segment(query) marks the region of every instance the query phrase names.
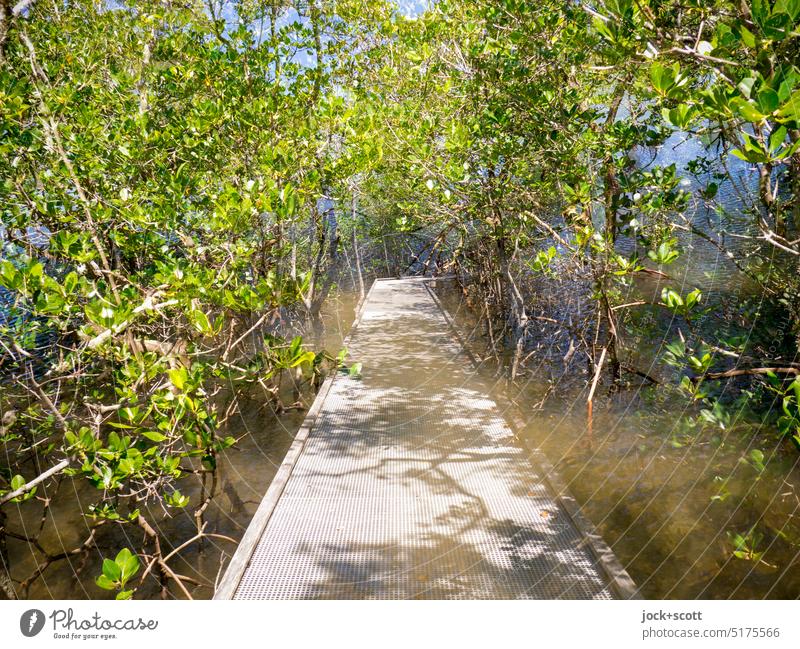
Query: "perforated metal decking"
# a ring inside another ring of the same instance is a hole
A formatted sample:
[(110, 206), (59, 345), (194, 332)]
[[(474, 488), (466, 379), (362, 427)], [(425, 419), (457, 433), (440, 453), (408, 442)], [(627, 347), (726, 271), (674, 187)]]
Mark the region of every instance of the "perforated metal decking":
[(217, 599), (376, 598), (604, 598), (636, 596), (632, 582), (602, 541), (570, 515), (541, 469), (519, 445), (486, 390), (431, 292), (421, 280), (378, 280), (370, 290), (348, 342), (352, 362), (364, 364), (360, 380), (341, 374), (326, 381), (252, 522), (217, 591)]

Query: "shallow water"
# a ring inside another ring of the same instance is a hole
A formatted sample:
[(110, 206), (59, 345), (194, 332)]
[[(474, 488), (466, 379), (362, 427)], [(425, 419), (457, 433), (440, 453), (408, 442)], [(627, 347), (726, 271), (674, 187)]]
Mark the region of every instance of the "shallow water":
[[(206, 514), (207, 531), (239, 541), (292, 442), (305, 416), (305, 410), (290, 410), (277, 416), (260, 402), (242, 403), (241, 413), (224, 433), (239, 438), (239, 443), (226, 451), (219, 461), (218, 494)], [(112, 599), (115, 593), (100, 589), (94, 582), (104, 557), (113, 556), (123, 547), (141, 548), (141, 532), (137, 527), (106, 524), (97, 537), (97, 547), (91, 549), (86, 558), (77, 557), (55, 562), (31, 585), (28, 596), (33, 599)], [(86, 516), (89, 505), (97, 499), (97, 492), (81, 480), (64, 479), (57, 493), (39, 493), (54, 499), (40, 538), (41, 545), (52, 554), (72, 549), (88, 536), (92, 520)], [(237, 546), (218, 537), (188, 546), (171, 564), (175, 571), (201, 583), (188, 585), (194, 599), (212, 598), (215, 584)], [(318, 346), (307, 340), (309, 347), (337, 353), (353, 321), (356, 296), (344, 293), (330, 301), (324, 314), (325, 330)], [(167, 513), (155, 506), (150, 509), (151, 519), (156, 520), (165, 553), (194, 536), (196, 529), (191, 505), (184, 510), (171, 508)], [(9, 538), (8, 547), (14, 577), (21, 580), (35, 570), (37, 557), (23, 542)], [(38, 530), (40, 509), (31, 503), (22, 504), (20, 517), (9, 508), (8, 526), (11, 530), (32, 535)], [(202, 498), (200, 481), (188, 477), (179, 487), (196, 504)], [(159, 596), (155, 580), (149, 579), (135, 594), (136, 599)], [(302, 395), (306, 405), (310, 405), (314, 394)], [(170, 594), (177, 597), (183, 596), (173, 587)]]

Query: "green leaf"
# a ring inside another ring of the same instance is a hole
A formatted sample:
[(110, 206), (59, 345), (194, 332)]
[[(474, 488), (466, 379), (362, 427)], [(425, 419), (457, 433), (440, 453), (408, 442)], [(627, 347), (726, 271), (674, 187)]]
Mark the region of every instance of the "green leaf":
[(654, 88), (661, 94), (666, 94), (666, 90), (668, 89), (669, 85), (666, 79), (666, 70), (664, 66), (658, 62), (654, 62), (650, 68), (650, 77)]
[(70, 272), (64, 279), (64, 289), (67, 295), (71, 295), (75, 290), (79, 283), (79, 279), (78, 275), (74, 272)]
[(682, 104), (672, 109), (663, 109), (662, 114), (663, 118), (673, 126), (680, 129), (686, 129), (690, 124), (696, 112), (697, 111), (693, 107), (686, 104)]
[(178, 390), (182, 391), (186, 383), (188, 376), (187, 370), (183, 367), (168, 370), (168, 375), (171, 382)]
[(779, 120), (783, 122), (791, 121), (800, 123), (800, 90), (795, 90), (788, 100), (780, 109), (777, 114)]
[(676, 309), (684, 305), (683, 298), (674, 290), (670, 288), (664, 288), (662, 291), (662, 300), (668, 307), (672, 309)]
[(152, 441), (157, 443), (162, 442), (169, 438), (164, 435), (154, 431), (149, 431), (141, 433), (144, 437)]
[(756, 77), (748, 77), (739, 82), (737, 88), (746, 99), (750, 99), (753, 87), (756, 81)]
[(779, 12), (773, 12), (769, 18), (761, 24), (762, 31), (767, 38), (776, 41), (783, 41), (792, 33), (792, 20), (788, 14)]
[(757, 43), (755, 35), (744, 25), (739, 25), (739, 31), (741, 39), (745, 46), (751, 49), (755, 48)]
[(800, 0), (776, 0), (772, 11), (775, 13), (784, 13), (789, 16), (793, 20), (797, 20), (800, 15)]
[(294, 359), (290, 365), (290, 367), (296, 367), (304, 363), (313, 363), (316, 356), (315, 352), (309, 351), (304, 352)]
[(800, 138), (799, 138), (789, 146), (783, 148), (778, 152), (776, 154), (776, 158), (780, 160), (785, 160), (789, 158), (795, 154), (800, 148)]
[(140, 565), (139, 558), (128, 549), (124, 547), (118, 554), (115, 559), (115, 562), (120, 568), (121, 581), (123, 585), (133, 576), (138, 572)]
[(653, 86), (657, 93), (664, 97), (674, 97), (680, 94), (682, 87), (687, 83), (687, 77), (681, 74), (680, 64), (676, 63), (670, 67), (666, 67), (657, 62), (653, 62), (650, 68), (650, 76)]
[(22, 284), (23, 279), (22, 274), (17, 271), (13, 264), (9, 261), (3, 261), (0, 265), (0, 285), (12, 291), (17, 290)]
[(208, 317), (203, 311), (194, 309), (190, 311), (188, 315), (190, 321), (196, 330), (201, 333), (206, 335), (212, 333), (212, 329)]
[(669, 343), (665, 344), (666, 349), (674, 355), (679, 358), (684, 357), (686, 352), (686, 346), (684, 340), (679, 339)]
[(178, 508), (182, 508), (186, 506), (189, 502), (189, 497), (183, 495), (180, 491), (176, 489), (172, 493), (165, 496), (165, 500), (169, 506)]
[(777, 150), (780, 145), (785, 141), (787, 133), (787, 129), (783, 125), (778, 128), (770, 135), (769, 142), (769, 150), (772, 154)]
[(672, 248), (671, 242), (665, 241), (660, 244), (656, 250), (649, 250), (647, 254), (651, 260), (661, 265), (668, 265), (674, 262), (680, 255), (680, 253)]
[(747, 121), (755, 123), (761, 122), (767, 116), (760, 112), (754, 103), (738, 98), (731, 99), (731, 105), (738, 114)]
[(762, 471), (765, 469), (764, 460), (764, 453), (760, 450), (754, 449), (750, 451), (749, 457), (751, 461), (757, 470)]
[(777, 92), (769, 88), (765, 88), (758, 92), (758, 104), (760, 111), (766, 115), (770, 114), (777, 110), (780, 104), (780, 101)]
[(758, 142), (745, 132), (740, 132), (745, 146), (744, 150), (738, 149), (734, 149), (731, 153), (741, 159), (754, 163), (764, 163), (769, 161), (769, 157), (768, 152), (764, 150)]
[(103, 560), (102, 567), (102, 573), (110, 582), (118, 582), (122, 573), (121, 566), (113, 560), (107, 558)]

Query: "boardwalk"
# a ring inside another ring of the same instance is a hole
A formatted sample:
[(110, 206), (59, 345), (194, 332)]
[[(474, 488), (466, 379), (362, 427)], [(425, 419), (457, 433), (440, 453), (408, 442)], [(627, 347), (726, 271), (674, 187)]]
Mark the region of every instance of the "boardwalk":
[(633, 584), (608, 549), (583, 521), (570, 516), (568, 500), (556, 497), (552, 481), (544, 480), (541, 465), (519, 446), (454, 335), (442, 310), (423, 280), (378, 280), (368, 294), (348, 343), (352, 361), (364, 363), (360, 380), (341, 374), (325, 383), (215, 594), (217, 599), (358, 599), (609, 598), (634, 596)]

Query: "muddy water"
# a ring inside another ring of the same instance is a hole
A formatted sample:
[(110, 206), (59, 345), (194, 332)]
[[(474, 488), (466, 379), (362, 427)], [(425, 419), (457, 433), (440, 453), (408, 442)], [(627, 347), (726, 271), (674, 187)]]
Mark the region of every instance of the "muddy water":
[[(258, 408), (245, 405), (243, 414), (229, 431), (240, 439), (239, 444), (226, 452), (219, 465), (219, 492), (206, 516), (207, 531), (229, 537), (238, 543), (303, 419), (303, 412), (293, 411), (279, 417)], [(138, 548), (142, 546), (142, 532), (136, 527), (110, 524), (103, 525), (97, 536), (99, 542), (86, 559), (66, 560), (53, 563), (29, 591), (29, 597), (37, 599), (112, 599), (115, 593), (102, 590), (93, 583), (104, 557), (113, 556), (123, 547)], [(81, 481), (64, 481), (55, 498), (39, 542), (52, 554), (75, 547), (87, 537), (93, 519), (81, 516), (97, 498), (96, 491)], [(226, 561), (235, 549), (234, 543), (215, 538), (188, 547), (173, 566), (176, 571), (199, 583), (190, 585), (189, 591), (195, 599), (212, 597), (221, 562)], [(156, 520), (165, 548), (173, 548), (192, 537), (196, 530), (191, 508), (163, 510), (151, 506), (149, 520)], [(23, 544), (12, 540), (8, 542), (14, 577), (23, 577), (35, 569), (35, 555), (27, 551)], [(201, 500), (200, 483), (190, 478), (179, 486), (194, 504)], [(137, 591), (136, 598), (158, 597), (156, 584), (150, 579)], [(11, 529), (22, 527), (30, 533), (38, 527), (38, 520), (27, 518), (23, 524), (9, 520)], [(76, 496), (80, 504), (76, 507)]]
[[(232, 539), (212, 538), (189, 545), (170, 564), (176, 572), (189, 578), (193, 583), (187, 583), (191, 595), (196, 599), (211, 598), (215, 585), (236, 547), (244, 532), (294, 438), (305, 416), (305, 410), (293, 410), (277, 415), (261, 402), (242, 403), (241, 413), (224, 434), (234, 436), (240, 441), (220, 458), (217, 496), (206, 514), (206, 531)], [(52, 563), (43, 574), (29, 589), (28, 596), (34, 599), (112, 599), (115, 593), (100, 589), (94, 582), (104, 557), (113, 556), (123, 547), (138, 548), (142, 546), (142, 534), (138, 528), (107, 523), (97, 535), (97, 546), (85, 557), (70, 558)], [(90, 504), (97, 500), (97, 492), (81, 480), (64, 480), (57, 493), (45, 494), (53, 500), (50, 513), (44, 522), (40, 542), (47, 551), (54, 554), (77, 547), (88, 535), (93, 520), (87, 516)], [(330, 300), (324, 318), (326, 326), (323, 337), (314, 348), (323, 348), (335, 355), (341, 348), (343, 339), (352, 324), (357, 296), (345, 293)], [(196, 526), (191, 506), (184, 510), (151, 508), (149, 520), (156, 520), (165, 553), (196, 535)], [(12, 539), (7, 542), (14, 578), (21, 579), (35, 571), (37, 557), (24, 543)], [(21, 519), (9, 510), (9, 529), (34, 536), (41, 523), (36, 509), (23, 506)], [(201, 484), (190, 477), (179, 486), (194, 504), (201, 501)], [(137, 600), (159, 596), (155, 581), (150, 578), (136, 593)], [(308, 406), (313, 399), (313, 393), (301, 397)], [(170, 596), (183, 597), (174, 587)]]
[[(770, 439), (750, 440), (736, 432), (707, 430), (688, 435), (681, 435), (677, 403), (672, 413), (640, 405), (633, 410), (620, 403), (594, 419), (595, 442), (584, 449), (580, 443), (586, 427), (583, 404), (578, 401), (563, 414), (549, 412), (530, 418), (525, 434), (532, 443), (541, 445), (566, 478), (590, 519), (594, 521), (647, 597), (662, 598), (796, 598), (800, 593), (800, 567), (796, 562), (800, 539), (797, 453)], [(731, 534), (746, 534), (754, 525), (761, 536), (754, 548), (763, 554), (758, 561), (735, 558)], [(762, 449), (769, 461), (763, 472), (742, 461), (753, 447)]]

